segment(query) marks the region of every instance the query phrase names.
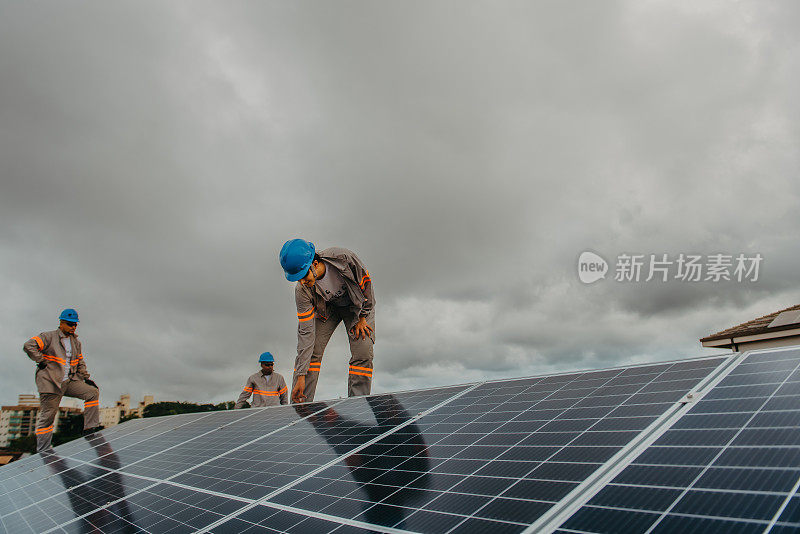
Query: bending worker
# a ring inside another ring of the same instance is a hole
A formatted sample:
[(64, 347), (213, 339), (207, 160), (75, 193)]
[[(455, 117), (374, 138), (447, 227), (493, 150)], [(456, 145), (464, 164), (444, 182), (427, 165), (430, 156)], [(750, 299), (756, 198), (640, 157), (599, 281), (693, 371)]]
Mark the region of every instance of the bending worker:
[(373, 287), (368, 270), (354, 252), (343, 248), (333, 247), (317, 252), (313, 243), (300, 239), (293, 239), (285, 243), (280, 252), (279, 258), (287, 280), (296, 282), (295, 294), (298, 322), (298, 342), (292, 393), (292, 402), (308, 402), (313, 400), (325, 347), (338, 324), (343, 321), (347, 327), (351, 354), (348, 383), (348, 396), (368, 395), (371, 389), (375, 319)]
[(288, 392), (286, 383), (282, 375), (273, 371), (274, 365), (274, 358), (270, 352), (265, 352), (260, 355), (259, 360), (262, 369), (248, 378), (243, 389), (233, 409), (240, 409), (249, 398), (253, 396), (251, 407), (263, 407), (288, 404)]
[(99, 391), (95, 383), (91, 380), (83, 357), (81, 344), (75, 333), (78, 322), (78, 313), (73, 309), (65, 309), (59, 315), (59, 329), (41, 333), (29, 339), (23, 346), (23, 350), (37, 365), (35, 380), (40, 397), (40, 406), (36, 423), (37, 451), (40, 452), (51, 447), (54, 420), (61, 400), (64, 395), (84, 400), (84, 434), (89, 434), (102, 428), (99, 424)]

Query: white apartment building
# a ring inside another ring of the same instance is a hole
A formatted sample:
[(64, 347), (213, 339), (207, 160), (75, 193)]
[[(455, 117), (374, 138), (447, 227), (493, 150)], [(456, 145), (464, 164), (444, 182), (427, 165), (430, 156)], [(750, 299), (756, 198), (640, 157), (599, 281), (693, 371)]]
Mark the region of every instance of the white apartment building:
[[(26, 436), (34, 433), (39, 409), (38, 397), (28, 394), (20, 394), (17, 405), (0, 407), (0, 447), (8, 447), (11, 440)], [(59, 407), (54, 423), (54, 432), (58, 432), (61, 419), (69, 413), (82, 413), (82, 409), (69, 407)]]

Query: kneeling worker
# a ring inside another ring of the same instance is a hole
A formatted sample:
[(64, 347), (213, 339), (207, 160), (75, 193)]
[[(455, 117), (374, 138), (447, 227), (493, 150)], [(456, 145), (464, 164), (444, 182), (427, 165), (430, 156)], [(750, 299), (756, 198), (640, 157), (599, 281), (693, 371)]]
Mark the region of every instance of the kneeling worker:
[(51, 448), (54, 420), (63, 396), (78, 398), (84, 400), (84, 435), (102, 429), (99, 423), (99, 390), (91, 379), (83, 357), (81, 344), (75, 333), (78, 322), (78, 313), (73, 309), (66, 309), (59, 315), (59, 329), (41, 333), (29, 339), (23, 346), (23, 350), (37, 365), (35, 381), (40, 397), (40, 406), (36, 422), (37, 452)]
[(253, 395), (252, 407), (263, 407), (288, 404), (288, 391), (286, 383), (282, 375), (273, 371), (274, 365), (274, 358), (270, 352), (265, 352), (260, 355), (259, 360), (262, 370), (250, 376), (246, 381), (245, 386), (236, 403), (234, 409), (242, 408), (245, 402)]

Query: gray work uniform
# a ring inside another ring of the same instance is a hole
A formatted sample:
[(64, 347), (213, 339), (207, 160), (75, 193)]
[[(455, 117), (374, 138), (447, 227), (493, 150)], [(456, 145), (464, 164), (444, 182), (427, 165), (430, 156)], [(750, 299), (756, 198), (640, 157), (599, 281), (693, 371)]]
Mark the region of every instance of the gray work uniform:
[(242, 408), (244, 404), (252, 395), (253, 399), (251, 403), (251, 408), (264, 407), (288, 404), (288, 389), (284, 378), (281, 374), (274, 372), (268, 375), (259, 370), (248, 378), (242, 391), (234, 407), (236, 409)]
[[(307, 288), (301, 282), (296, 283), (295, 293), (298, 321), (298, 343), (293, 382), (293, 388), (298, 376), (305, 376), (305, 400), (310, 403), (314, 398), (324, 350), (338, 324), (344, 322), (348, 335), (351, 354), (348, 377), (348, 396), (366, 395), (370, 393), (373, 369), (375, 318), (373, 285), (368, 271), (356, 254), (344, 248), (332, 247), (317, 252), (326, 268), (325, 276), (316, 282), (313, 288)], [(362, 316), (373, 330), (372, 337), (356, 339), (349, 333)], [(332, 285), (322, 281), (335, 269), (336, 280), (343, 280), (345, 288), (329, 293)]]
[[(71, 335), (64, 334), (59, 328), (52, 331), (44, 332), (28, 340), (23, 346), (24, 351), (35, 363), (46, 362), (46, 367), (35, 371), (35, 381), (40, 397), (40, 406), (36, 422), (37, 452), (51, 447), (54, 420), (62, 397), (66, 395), (84, 400), (84, 430), (99, 426), (99, 390), (85, 383), (84, 379), (89, 377), (83, 356), (81, 343), (75, 334)], [(68, 337), (71, 348), (71, 359), (67, 354), (62, 340)]]

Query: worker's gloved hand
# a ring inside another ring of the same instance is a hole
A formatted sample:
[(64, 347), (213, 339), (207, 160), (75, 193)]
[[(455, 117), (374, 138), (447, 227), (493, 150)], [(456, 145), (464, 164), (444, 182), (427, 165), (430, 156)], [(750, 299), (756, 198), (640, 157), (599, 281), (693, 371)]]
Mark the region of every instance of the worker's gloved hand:
[(87, 384), (98, 389), (100, 389), (94, 381), (87, 378), (85, 378), (84, 381)]
[(38, 369), (45, 369), (47, 365), (45, 361), (41, 361), (36, 364), (36, 365)]

